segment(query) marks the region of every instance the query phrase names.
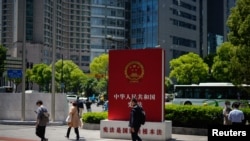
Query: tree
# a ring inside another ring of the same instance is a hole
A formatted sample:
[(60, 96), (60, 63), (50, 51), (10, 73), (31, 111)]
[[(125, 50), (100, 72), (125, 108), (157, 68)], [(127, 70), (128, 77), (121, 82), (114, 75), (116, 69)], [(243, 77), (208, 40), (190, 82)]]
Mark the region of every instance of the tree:
[[(95, 76), (95, 77), (98, 81), (97, 80), (96, 86), (93, 86), (93, 91), (100, 93), (105, 93), (103, 94), (107, 95), (108, 79), (108, 54), (102, 54), (99, 56), (94, 58), (90, 65), (90, 73)], [(91, 84), (90, 82), (89, 84)]]
[(32, 69), (27, 69), (26, 72), (26, 76), (25, 74), (26, 78), (26, 83), (27, 81), (26, 86), (26, 90), (32, 90), (33, 88), (33, 82), (31, 78), (32, 78)]
[(172, 81), (169, 77), (165, 77), (165, 88), (167, 93), (173, 93), (174, 89), (174, 85)]
[(94, 58), (90, 65), (90, 73), (96, 75), (102, 75), (103, 77), (107, 77), (108, 71), (108, 54), (102, 54), (99, 56)]
[(198, 83), (203, 81), (206, 80), (206, 79), (208, 75), (208, 65), (205, 63), (204, 63), (202, 58), (198, 55), (194, 53), (190, 52), (190, 53), (183, 55), (176, 59), (171, 60), (170, 63), (170, 67), (171, 71), (170, 74), (170, 78), (174, 78), (176, 79), (178, 84), (185, 84)]
[(234, 6), (231, 10), (231, 13), (228, 18), (227, 22), (227, 26), (228, 26), (230, 30), (228, 34), (229, 41), (234, 45), (239, 46), (244, 45), (250, 47), (250, 33), (249, 35), (250, 27), (250, 1), (248, 0), (237, 0), (236, 3), (235, 8)]
[(5, 70), (5, 64), (7, 49), (2, 45), (0, 45), (0, 77), (2, 77), (2, 75)]
[(232, 69), (232, 61), (235, 57), (236, 49), (234, 45), (233, 46), (230, 42), (226, 42), (222, 44), (221, 44), (217, 50), (217, 54), (214, 58), (214, 64), (212, 66), (212, 74), (214, 78), (218, 81), (225, 82), (231, 82), (230, 75), (231, 77)]
[(32, 69), (32, 73), (30, 80), (34, 82), (39, 85), (39, 90), (42, 91), (49, 91), (49, 86), (52, 78), (51, 75), (51, 68), (49, 68), (49, 66), (43, 63), (39, 64), (35, 64)]
[(250, 1), (248, 0), (237, 0), (236, 2), (236, 6), (231, 9), (231, 13), (227, 21), (227, 24), (230, 30), (229, 29), (228, 38), (229, 42), (235, 46), (237, 48), (235, 56), (232, 60), (232, 67), (231, 71), (233, 76), (231, 76), (232, 80), (233, 83), (242, 84), (242, 83), (246, 84), (250, 84), (250, 68), (249, 70), (250, 64), (250, 33), (249, 35), (250, 27)]
[(212, 74), (212, 67), (214, 63), (214, 57), (217, 55), (214, 53), (210, 53), (212, 54), (208, 54), (205, 58), (204, 56), (204, 59), (203, 59), (206, 64), (207, 64), (209, 68), (209, 72), (208, 76), (207, 81), (213, 82), (216, 81)]
[[(83, 82), (86, 77), (83, 72), (73, 61), (69, 60), (58, 60), (55, 64), (55, 79), (58, 84), (58, 89), (63, 88), (61, 91), (69, 92), (73, 92), (72, 91), (73, 89), (75, 93), (82, 91), (82, 89), (80, 86), (85, 82)], [(62, 87), (61, 85), (63, 84), (64, 86)]]
[(94, 96), (92, 95), (96, 93), (94, 86), (95, 87), (97, 84), (98, 83), (96, 78), (92, 77), (88, 77), (84, 84), (84, 88), (83, 86), (85, 93), (86, 97), (89, 97)]
[(68, 88), (70, 92), (70, 90), (71, 90), (76, 93), (78, 93), (82, 92), (84, 87), (84, 83), (87, 79), (87, 76), (81, 71), (83, 70), (78, 69), (74, 69), (71, 73), (71, 80)]

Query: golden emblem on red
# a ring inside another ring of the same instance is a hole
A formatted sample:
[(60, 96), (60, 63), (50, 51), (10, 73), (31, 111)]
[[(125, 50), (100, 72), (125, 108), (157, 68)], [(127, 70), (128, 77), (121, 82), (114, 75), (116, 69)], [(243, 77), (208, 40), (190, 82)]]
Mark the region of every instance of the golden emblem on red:
[(128, 63), (125, 68), (125, 75), (127, 79), (131, 82), (139, 82), (140, 79), (143, 78), (144, 74), (144, 68), (142, 64), (143, 63), (141, 63), (138, 61), (132, 61)]

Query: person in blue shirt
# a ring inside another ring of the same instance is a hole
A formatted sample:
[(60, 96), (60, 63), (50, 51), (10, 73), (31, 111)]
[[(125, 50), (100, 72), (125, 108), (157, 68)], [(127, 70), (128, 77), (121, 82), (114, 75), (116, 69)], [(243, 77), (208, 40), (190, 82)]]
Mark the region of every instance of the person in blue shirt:
[(240, 109), (239, 111), (240, 103), (238, 102), (234, 102), (232, 105), (233, 110), (229, 112), (228, 117), (228, 118), (232, 123), (232, 125), (243, 125), (244, 118), (244, 114)]

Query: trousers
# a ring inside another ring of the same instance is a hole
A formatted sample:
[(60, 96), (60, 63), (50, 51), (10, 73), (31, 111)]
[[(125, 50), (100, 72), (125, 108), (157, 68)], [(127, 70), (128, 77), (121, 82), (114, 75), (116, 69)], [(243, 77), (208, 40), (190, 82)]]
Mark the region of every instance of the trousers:
[(45, 140), (45, 132), (46, 126), (39, 126), (39, 124), (36, 128), (36, 135), (41, 138), (41, 141)]
[[(74, 128), (75, 133), (76, 135), (76, 139), (79, 140), (79, 132), (78, 128)], [(71, 129), (71, 127), (68, 127), (66, 137), (69, 137)]]
[(140, 137), (138, 136), (139, 128), (141, 127), (134, 127), (134, 131), (135, 132), (131, 133), (132, 141), (142, 141)]

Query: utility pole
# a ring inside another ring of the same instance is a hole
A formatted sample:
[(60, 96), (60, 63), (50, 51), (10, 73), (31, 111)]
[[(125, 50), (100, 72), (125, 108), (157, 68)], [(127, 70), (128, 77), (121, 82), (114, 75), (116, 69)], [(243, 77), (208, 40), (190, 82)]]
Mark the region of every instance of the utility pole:
[(22, 89), (21, 104), (21, 121), (24, 121), (25, 119), (25, 81), (26, 83), (25, 79), (26, 65), (26, 46), (25, 48), (26, 40), (26, 0), (24, 0), (23, 3), (23, 8), (24, 6), (23, 11), (23, 37), (22, 52)]
[(51, 116), (52, 122), (55, 121), (55, 65), (56, 57), (55, 59), (56, 53), (56, 13), (57, 9), (56, 11), (57, 5), (56, 7), (57, 3), (57, 0), (53, 0), (53, 38), (52, 53), (52, 87), (51, 102)]

